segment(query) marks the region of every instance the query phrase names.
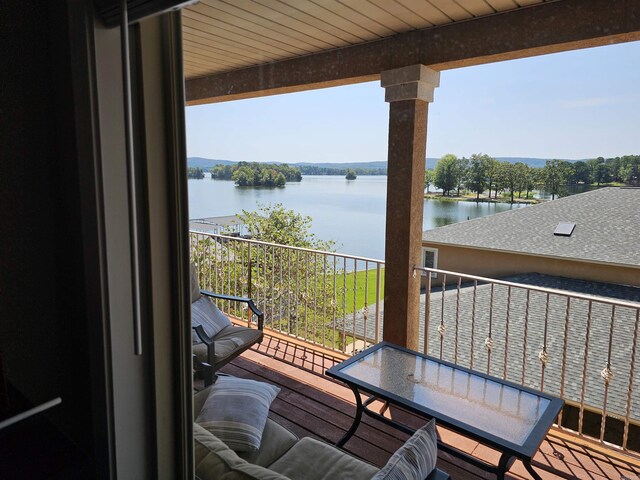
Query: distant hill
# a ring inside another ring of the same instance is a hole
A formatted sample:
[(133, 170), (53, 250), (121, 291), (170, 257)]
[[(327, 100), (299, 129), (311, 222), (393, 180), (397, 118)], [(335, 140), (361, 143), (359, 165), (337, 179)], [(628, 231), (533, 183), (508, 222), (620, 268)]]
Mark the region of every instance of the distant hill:
[[(303, 162), (294, 163), (289, 165), (300, 167), (303, 174), (305, 170), (318, 169), (322, 169), (325, 171), (337, 170), (341, 172), (349, 168), (360, 171), (373, 170), (386, 170), (387, 166), (387, 161), (375, 161), (372, 162), (329, 163), (325, 162), (321, 163)], [(211, 159), (200, 157), (188, 157), (188, 167), (198, 167), (207, 170), (216, 165), (232, 165), (239, 162), (235, 161), (218, 159)], [(523, 157), (495, 157), (499, 161), (507, 161), (511, 163), (521, 162), (536, 168), (543, 167), (548, 159)], [(427, 158), (427, 169), (434, 169), (439, 158)], [(268, 163), (280, 164), (284, 162), (270, 162)], [(578, 160), (568, 160), (566, 161), (573, 162)], [(336, 174), (341, 174), (337, 171)]]
[(210, 159), (201, 157), (188, 157), (188, 167), (201, 168), (206, 170), (216, 165), (232, 165), (238, 163), (237, 161), (225, 160)]

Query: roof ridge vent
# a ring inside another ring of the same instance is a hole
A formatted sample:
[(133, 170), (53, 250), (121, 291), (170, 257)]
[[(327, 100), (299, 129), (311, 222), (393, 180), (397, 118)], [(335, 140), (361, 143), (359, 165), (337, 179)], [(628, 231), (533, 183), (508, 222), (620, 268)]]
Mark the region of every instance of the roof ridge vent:
[(559, 222), (554, 232), (554, 235), (559, 236), (563, 236), (570, 237), (572, 234), (575, 228), (576, 224), (572, 222)]

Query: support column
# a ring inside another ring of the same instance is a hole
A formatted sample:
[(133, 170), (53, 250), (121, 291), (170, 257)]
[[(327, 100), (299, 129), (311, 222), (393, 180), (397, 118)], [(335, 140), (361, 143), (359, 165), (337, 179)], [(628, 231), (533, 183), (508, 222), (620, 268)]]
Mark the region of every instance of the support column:
[(434, 90), (439, 84), (439, 73), (422, 65), (415, 65), (381, 73), (381, 86), (385, 88), (385, 101), (390, 102), (386, 218), (384, 320), (383, 335), (384, 340), (417, 350), (419, 346), (418, 334), (420, 293), (420, 274), (413, 275), (413, 267), (421, 264), (421, 252), (424, 194), (424, 177), (426, 157), (426, 139), (428, 104), (433, 101)]

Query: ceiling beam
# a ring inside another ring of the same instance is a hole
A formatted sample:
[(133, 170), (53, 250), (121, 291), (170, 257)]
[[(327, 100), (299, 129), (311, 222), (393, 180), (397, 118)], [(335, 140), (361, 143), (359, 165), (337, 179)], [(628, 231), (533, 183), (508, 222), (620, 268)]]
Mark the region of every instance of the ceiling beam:
[(219, 102), (357, 83), (379, 79), (381, 71), (417, 64), (426, 65), (435, 70), (442, 70), (629, 41), (640, 40), (640, 11), (637, 0), (559, 0), (467, 21), (403, 33), (377, 41), (218, 74), (186, 80), (187, 105)]

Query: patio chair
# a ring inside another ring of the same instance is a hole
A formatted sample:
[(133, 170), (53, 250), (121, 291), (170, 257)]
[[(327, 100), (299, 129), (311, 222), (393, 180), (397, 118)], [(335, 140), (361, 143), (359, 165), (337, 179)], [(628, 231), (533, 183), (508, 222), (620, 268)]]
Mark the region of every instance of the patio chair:
[[(248, 298), (215, 293), (200, 289), (195, 267), (191, 265), (192, 337), (192, 349), (197, 362), (206, 367), (207, 372), (214, 373), (253, 345), (262, 341), (263, 335), (264, 314), (257, 308), (252, 299)], [(257, 329), (242, 326), (234, 325), (224, 313), (220, 311), (212, 299), (227, 300), (237, 302), (246, 303), (249, 309), (257, 318)], [(205, 377), (205, 386), (211, 383)]]

